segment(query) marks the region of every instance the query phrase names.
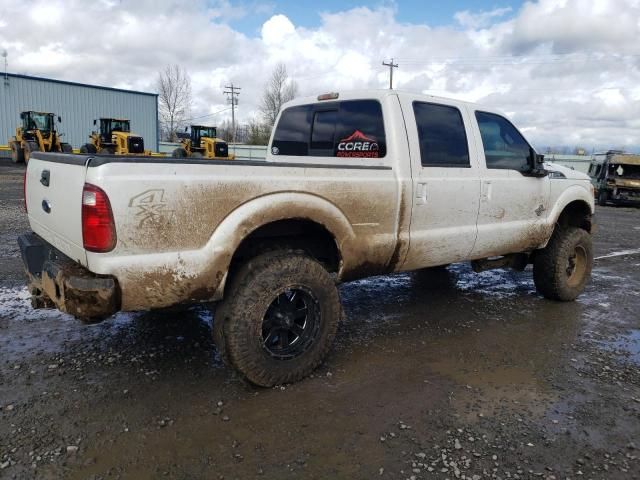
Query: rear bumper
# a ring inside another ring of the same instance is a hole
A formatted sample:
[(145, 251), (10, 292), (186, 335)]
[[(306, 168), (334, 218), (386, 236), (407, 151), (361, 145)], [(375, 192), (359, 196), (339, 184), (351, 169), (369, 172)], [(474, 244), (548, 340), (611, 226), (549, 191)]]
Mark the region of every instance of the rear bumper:
[(96, 275), (64, 255), (33, 232), (19, 236), (18, 241), (22, 258), (29, 281), (29, 288), (32, 295), (32, 304), (34, 308), (55, 308), (72, 315), (86, 319), (98, 319), (107, 317), (118, 311), (120, 306), (120, 295), (117, 282), (113, 277)]

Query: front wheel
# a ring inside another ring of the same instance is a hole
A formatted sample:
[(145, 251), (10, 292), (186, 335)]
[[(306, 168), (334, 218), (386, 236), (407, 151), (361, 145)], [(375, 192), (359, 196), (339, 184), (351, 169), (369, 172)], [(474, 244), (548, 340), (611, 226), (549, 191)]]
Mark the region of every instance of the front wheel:
[(24, 157), (24, 153), (21, 146), (20, 142), (16, 141), (12, 141), (10, 144), (11, 152), (11, 156), (12, 162), (17, 164), (22, 163), (25, 161)]
[(214, 339), (222, 356), (248, 380), (257, 385), (266, 387), (298, 381), (311, 373), (324, 359), (333, 343), (342, 311), (339, 295), (334, 280), (322, 265), (302, 252), (293, 250), (280, 250), (260, 255), (246, 262), (234, 275), (225, 293), (225, 299), (217, 308), (214, 320)]
[(61, 143), (61, 151), (64, 153), (73, 153), (73, 147), (68, 143)]
[(37, 142), (32, 141), (25, 141), (23, 142), (24, 160), (27, 165), (28, 163), (32, 153), (35, 152), (40, 151), (39, 147)]
[(576, 227), (557, 227), (546, 247), (535, 254), (533, 265), (534, 282), (537, 289), (546, 298), (562, 301), (572, 301), (582, 293), (591, 273), (593, 261), (593, 251), (591, 235), (584, 230)]

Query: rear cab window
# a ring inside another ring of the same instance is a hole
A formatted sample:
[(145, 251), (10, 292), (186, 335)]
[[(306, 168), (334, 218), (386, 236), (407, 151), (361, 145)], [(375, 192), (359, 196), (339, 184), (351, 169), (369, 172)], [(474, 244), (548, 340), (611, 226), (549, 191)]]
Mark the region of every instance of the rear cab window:
[(334, 158), (336, 162), (346, 162), (350, 159), (369, 160), (373, 162), (386, 156), (387, 145), (381, 104), (378, 100), (364, 99), (326, 102), (290, 107), (284, 110), (276, 127), (271, 147), (271, 155), (277, 156), (314, 157)]

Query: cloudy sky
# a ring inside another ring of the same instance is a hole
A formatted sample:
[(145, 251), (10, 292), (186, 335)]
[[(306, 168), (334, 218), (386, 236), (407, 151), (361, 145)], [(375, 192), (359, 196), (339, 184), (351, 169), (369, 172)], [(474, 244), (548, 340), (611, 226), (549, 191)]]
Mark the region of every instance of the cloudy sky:
[(155, 92), (157, 72), (168, 64), (181, 64), (191, 75), (194, 101), (191, 115), (204, 123), (218, 124), (230, 115), (222, 90), (230, 82), (242, 87), (238, 114), (243, 120), (255, 115), (266, 80), (277, 62), (284, 62), (303, 95), (357, 88), (386, 88), (389, 72), (380, 63), (393, 57), (398, 64), (396, 88), (480, 102), (505, 111), (539, 149), (552, 145), (583, 146), (589, 148), (623, 147), (640, 150), (640, 0), (542, 0), (523, 2), (513, 0), (385, 1), (325, 0), (321, 2), (264, 0), (138, 0), (0, 0), (0, 49), (6, 48), (11, 72)]

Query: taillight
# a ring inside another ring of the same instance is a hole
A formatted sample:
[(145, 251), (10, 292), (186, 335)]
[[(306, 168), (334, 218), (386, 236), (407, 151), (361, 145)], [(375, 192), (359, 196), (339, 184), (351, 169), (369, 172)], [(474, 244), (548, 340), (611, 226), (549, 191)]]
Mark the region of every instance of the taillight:
[(27, 212), (28, 214), (27, 199), (26, 191), (27, 185), (27, 169), (25, 169), (25, 171), (23, 179), (23, 190), (24, 204), (25, 212)]
[(105, 192), (97, 186), (85, 183), (82, 195), (82, 222), (83, 244), (84, 248), (89, 251), (101, 253), (113, 250), (116, 244), (116, 233), (114, 220), (109, 200)]

